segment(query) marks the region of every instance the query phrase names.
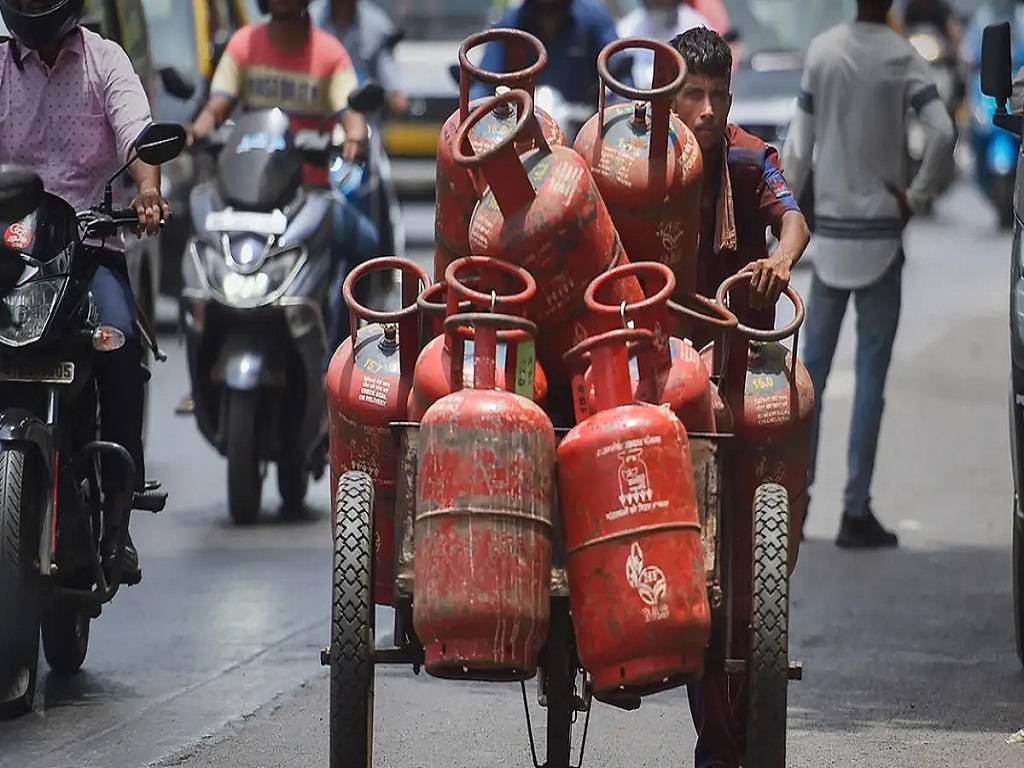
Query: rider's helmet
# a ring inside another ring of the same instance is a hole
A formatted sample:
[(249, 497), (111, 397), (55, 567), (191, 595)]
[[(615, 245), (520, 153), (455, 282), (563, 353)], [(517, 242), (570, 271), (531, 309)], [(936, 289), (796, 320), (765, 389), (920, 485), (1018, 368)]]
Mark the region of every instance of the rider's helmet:
[(9, 30), (19, 43), (29, 49), (38, 50), (43, 49), (59, 41), (77, 27), (80, 22), (84, 8), (84, 0), (0, 0), (0, 14)]

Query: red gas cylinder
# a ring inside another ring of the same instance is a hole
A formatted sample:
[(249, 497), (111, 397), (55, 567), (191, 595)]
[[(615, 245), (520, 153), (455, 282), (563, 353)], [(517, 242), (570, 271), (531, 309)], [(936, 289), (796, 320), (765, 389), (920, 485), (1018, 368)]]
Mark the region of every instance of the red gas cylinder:
[[(710, 630), (710, 617), (700, 525), (686, 428), (668, 408), (634, 403), (628, 367), (627, 340), (652, 341), (653, 333), (646, 329), (618, 329), (589, 339), (566, 354), (578, 359), (589, 351), (598, 412), (576, 425), (560, 443), (557, 453), (560, 509), (565, 533), (571, 605), (580, 660), (592, 675), (595, 695), (647, 694), (701, 678)], [(587, 399), (582, 375), (574, 375), (576, 397)]]
[(538, 652), (546, 639), (550, 613), (551, 537), (554, 496), (554, 432), (551, 422), (539, 406), (524, 397), (496, 388), (496, 329), (501, 328), (536, 333), (536, 326), (525, 319), (492, 313), (466, 313), (447, 317), (446, 328), (460, 342), (466, 325), (473, 328), (476, 346), (474, 388), (455, 391), (431, 405), (421, 423), (416, 500), (414, 628), (424, 647), (426, 671), (438, 677), (501, 680), (527, 679), (535, 674)]
[[(500, 258), (524, 266), (537, 281), (538, 297), (531, 315), (545, 332), (538, 342), (538, 356), (551, 382), (561, 384), (568, 383), (570, 377), (561, 356), (581, 336), (585, 338), (588, 331), (583, 296), (588, 282), (612, 266), (628, 262), (609, 214), (585, 162), (572, 149), (548, 144), (540, 134), (530, 95), (519, 89), (482, 103), (459, 130), (453, 144), (454, 162), (469, 168), (481, 168), (489, 186), (473, 216), (470, 231), (471, 252)], [(470, 132), (496, 105), (503, 102), (517, 105), (521, 116), (514, 131), (486, 150), (476, 151), (469, 143)], [(517, 154), (515, 139), (532, 134), (541, 146), (522, 155)], [(623, 300), (637, 300), (641, 297), (638, 284)]]
[[(604, 86), (633, 102), (605, 107), (605, 87), (600, 88), (599, 112), (582, 127), (573, 146), (588, 163), (626, 251), (634, 257), (666, 264), (675, 272), (680, 291), (695, 291), (703, 165), (700, 149), (693, 133), (671, 111), (672, 102), (685, 80), (685, 63), (681, 55), (668, 44), (644, 39), (623, 39), (607, 45), (598, 56), (598, 73)], [(611, 55), (631, 49), (654, 50), (654, 74), (651, 89), (631, 88), (612, 77), (608, 65)]]
[[(460, 82), (459, 109), (451, 115), (442, 127), (438, 138), (436, 168), (435, 262), (434, 277), (437, 282), (443, 280), (445, 269), (455, 259), (470, 254), (468, 231), (474, 209), (482, 194), (484, 185), (466, 168), (458, 165), (452, 160), (452, 141), (458, 129), (481, 101), (469, 101), (471, 78), (496, 86), (523, 88), (532, 95), (534, 80), (547, 64), (548, 58), (545, 48), (538, 38), (522, 30), (497, 28), (467, 37), (459, 48)], [(499, 104), (489, 111), (471, 133), (471, 142), (478, 151), (482, 151), (507, 136), (516, 126), (516, 116), (509, 104)], [(534, 64), (504, 74), (481, 69), (471, 62), (468, 55), (470, 51), (490, 41), (500, 41), (505, 47), (507, 61), (524, 63), (534, 57)], [(550, 144), (566, 145), (566, 139), (558, 124), (543, 110), (537, 109), (535, 113), (546, 141)], [(525, 135), (518, 147), (523, 151), (533, 146), (533, 138)]]
[[(794, 321), (779, 330), (760, 330), (740, 323), (731, 335), (722, 388), (733, 416), (733, 428), (737, 441), (734, 501), (737, 509), (751, 510), (756, 487), (765, 483), (778, 483), (787, 489), (789, 500), (789, 565), (794, 566), (798, 555), (803, 516), (806, 510), (810, 439), (814, 402), (813, 384), (808, 373), (795, 354), (780, 343), (785, 338), (793, 337), (792, 349), (797, 350), (799, 330), (804, 318), (804, 303), (792, 287), (787, 287), (786, 295), (794, 306)], [(718, 302), (724, 304), (733, 288), (748, 289), (751, 273), (740, 273), (724, 281), (717, 292)], [(750, 551), (749, 515), (745, 529), (741, 526), (734, 534), (743, 551)], [(732, 558), (749, 573), (750, 557)]]
[[(350, 312), (351, 336), (342, 343), (332, 357), (326, 376), (330, 456), (333, 530), (338, 477), (346, 471), (359, 470), (366, 472), (374, 482), (375, 564), (374, 600), (382, 604), (392, 604), (395, 518), (396, 448), (388, 423), (407, 420), (407, 405), (419, 344), (417, 296), (420, 284), (428, 285), (429, 279), (424, 270), (411, 261), (394, 257), (372, 259), (351, 271), (343, 285), (343, 295)], [(397, 312), (377, 312), (361, 305), (354, 298), (353, 289), (357, 280), (384, 269), (400, 269), (404, 308)], [(371, 320), (371, 325), (359, 328), (359, 319)]]
[[(474, 308), (524, 316), (536, 294), (536, 283), (530, 274), (521, 268), (500, 260), (486, 257), (464, 257), (453, 262), (446, 271), (446, 283), (431, 286), (421, 294), (417, 302), (429, 328), (444, 324), (444, 317)], [(419, 421), (434, 402), (446, 395), (461, 388), (464, 378), (472, 387), (475, 345), (472, 339), (457, 344), (450, 333), (445, 331), (426, 343), (417, 361), (409, 403), (409, 419)], [(498, 333), (498, 386), (504, 389), (508, 380), (516, 383), (512, 390), (541, 404), (546, 400), (548, 385), (544, 372), (536, 360), (534, 337), (512, 328)], [(450, 361), (453, 354), (463, 355), (462, 365), (453, 368)], [(452, 370), (457, 371), (462, 378), (452, 381)], [(445, 304), (437, 303), (443, 295)]]
[[(667, 404), (682, 421), (689, 432), (714, 432), (716, 428), (712, 387), (708, 371), (699, 353), (687, 338), (678, 336), (673, 329), (683, 320), (688, 323), (712, 326), (731, 323), (734, 328), (737, 320), (729, 311), (704, 299), (700, 310), (673, 302), (670, 298), (676, 291), (675, 277), (667, 265), (651, 262), (638, 262), (613, 269), (595, 279), (588, 287), (585, 297), (587, 307), (601, 325), (601, 331), (631, 322), (634, 326), (650, 330), (654, 335), (652, 344), (641, 345), (630, 363), (635, 400), (659, 405)], [(613, 304), (609, 299), (615, 296), (614, 286), (617, 281), (635, 277), (647, 296), (642, 302)], [(690, 296), (689, 303), (700, 303), (700, 298)]]

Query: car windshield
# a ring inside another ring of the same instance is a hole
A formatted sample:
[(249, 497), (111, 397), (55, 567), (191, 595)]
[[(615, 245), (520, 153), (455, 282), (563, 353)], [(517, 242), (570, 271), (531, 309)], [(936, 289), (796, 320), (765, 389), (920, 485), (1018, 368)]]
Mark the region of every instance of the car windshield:
[(198, 61), (195, 28), (192, 3), (179, 0), (142, 0), (155, 66), (158, 70), (167, 67), (175, 67), (184, 75), (197, 75)]
[(788, 51), (805, 52), (810, 42), (815, 36), (837, 24), (854, 19), (856, 15), (856, 0), (725, 0), (731, 27), (739, 33), (745, 55), (768, 51)]
[(487, 28), (497, 15), (495, 4), (482, 0), (377, 0), (377, 4), (390, 16), (394, 23), (406, 32), (406, 39), (426, 41), (461, 40), (469, 35)]

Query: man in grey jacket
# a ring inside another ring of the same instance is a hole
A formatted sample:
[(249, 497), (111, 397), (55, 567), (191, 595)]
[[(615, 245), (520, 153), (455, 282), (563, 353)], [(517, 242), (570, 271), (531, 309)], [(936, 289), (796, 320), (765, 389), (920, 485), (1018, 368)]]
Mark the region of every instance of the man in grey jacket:
[[(857, 313), (856, 385), (848, 449), (848, 477), (844, 493), (844, 512), (836, 544), (848, 548), (893, 547), (899, 543), (895, 534), (884, 528), (873, 513), (870, 491), (884, 402), (884, 388), (900, 314), (903, 255), (902, 232), (910, 216), (925, 210), (951, 157), (955, 139), (953, 124), (941, 101), (925, 60), (886, 23), (892, 0), (859, 0), (857, 20), (826, 31), (812, 41), (807, 55), (798, 107), (782, 156), (787, 178), (798, 196), (813, 166), (816, 221), (813, 276), (804, 335), (803, 359), (813, 381), (816, 400), (809, 482), (813, 483), (823, 396), (845, 312), (852, 293)], [(913, 109), (930, 133), (919, 173), (905, 189), (906, 123), (908, 109)]]

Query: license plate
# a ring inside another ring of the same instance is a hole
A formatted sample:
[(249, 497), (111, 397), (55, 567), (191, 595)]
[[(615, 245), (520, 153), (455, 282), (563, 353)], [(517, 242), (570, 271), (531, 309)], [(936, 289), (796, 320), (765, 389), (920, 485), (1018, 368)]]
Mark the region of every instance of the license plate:
[(74, 381), (75, 371), (75, 363), (68, 361), (38, 365), (25, 362), (2, 361), (0, 365), (0, 381), (19, 382), (30, 382), (56, 384), (70, 384)]
[(242, 232), (269, 235), (282, 235), (286, 230), (288, 221), (284, 213), (277, 211), (269, 213), (226, 209), (208, 213), (205, 222), (205, 226), (208, 231), (231, 232)]

